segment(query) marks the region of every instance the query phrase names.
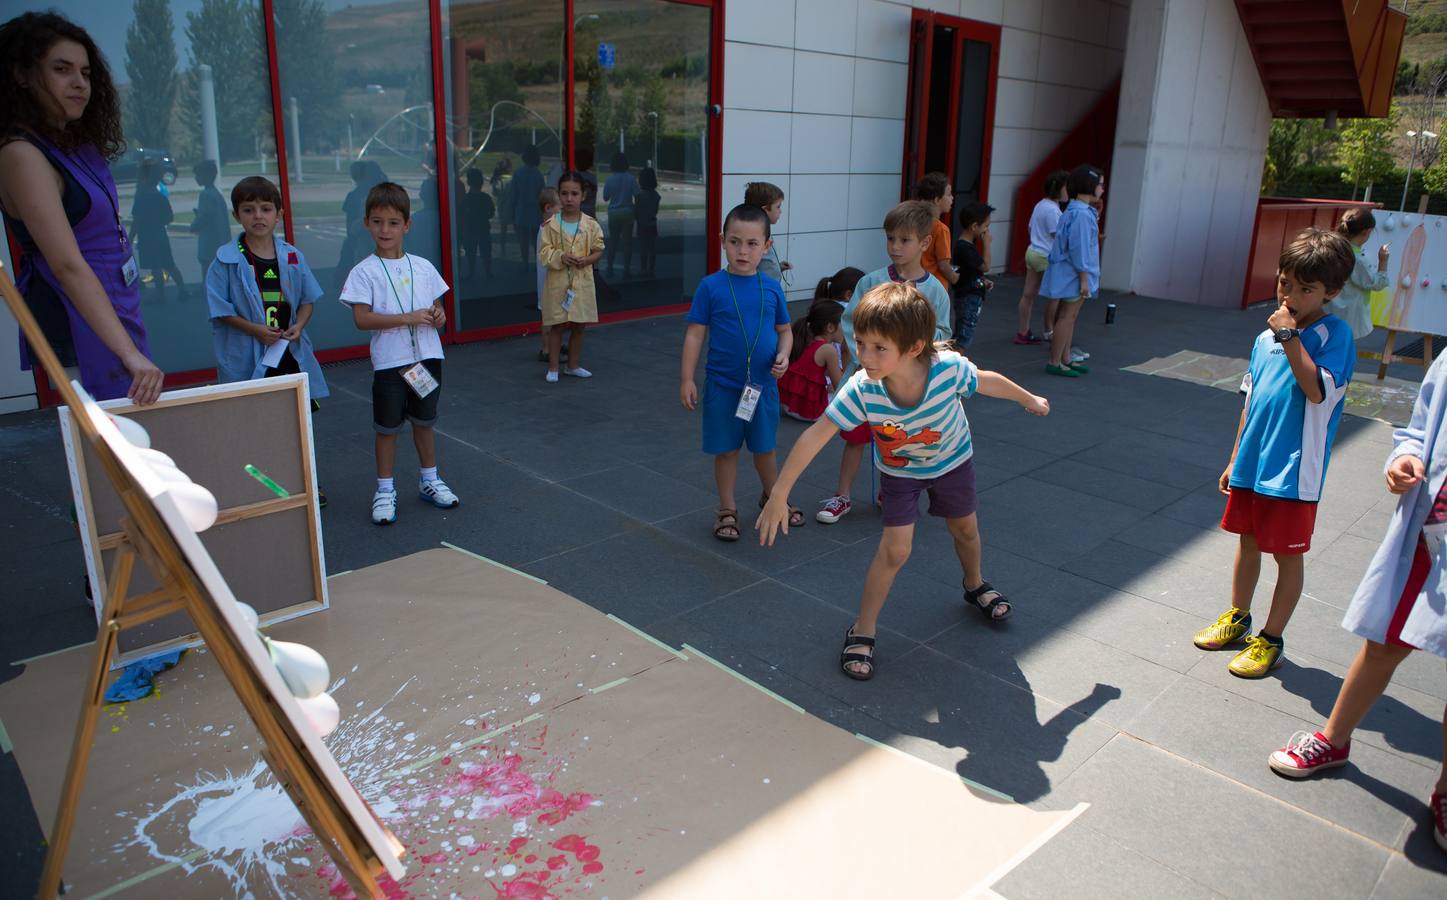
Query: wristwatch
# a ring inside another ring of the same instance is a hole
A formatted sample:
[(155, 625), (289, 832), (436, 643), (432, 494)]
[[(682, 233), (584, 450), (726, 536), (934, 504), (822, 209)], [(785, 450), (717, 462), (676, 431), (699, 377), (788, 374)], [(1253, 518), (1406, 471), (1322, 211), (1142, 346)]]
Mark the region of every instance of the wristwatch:
[(1298, 328), (1284, 327), (1276, 330), (1273, 335), (1275, 342), (1282, 343), (1298, 338), (1301, 332)]

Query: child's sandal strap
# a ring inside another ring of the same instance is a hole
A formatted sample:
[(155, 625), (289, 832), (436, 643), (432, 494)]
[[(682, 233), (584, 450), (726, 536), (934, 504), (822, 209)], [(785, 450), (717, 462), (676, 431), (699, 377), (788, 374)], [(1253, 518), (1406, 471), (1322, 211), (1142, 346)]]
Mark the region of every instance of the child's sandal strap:
[[(1013, 606), (1008, 598), (986, 581), (981, 583), (975, 590), (965, 589), (964, 594), (966, 601), (979, 610), (984, 617), (993, 622), (997, 622), (1007, 618)], [(981, 598), (988, 594), (994, 594), (993, 598), (985, 602), (981, 602)], [(996, 615), (996, 609), (1002, 606), (1005, 608), (1003, 613)]]

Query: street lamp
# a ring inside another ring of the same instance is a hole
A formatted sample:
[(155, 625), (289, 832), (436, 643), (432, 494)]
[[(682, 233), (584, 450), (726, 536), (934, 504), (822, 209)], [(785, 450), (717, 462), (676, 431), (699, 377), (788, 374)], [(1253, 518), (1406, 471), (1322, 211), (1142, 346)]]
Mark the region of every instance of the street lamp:
[(651, 120), (653, 136), (652, 156), (650, 160), (650, 166), (656, 170), (659, 168), (658, 163), (658, 127), (659, 115), (657, 111), (649, 111), (646, 116)]
[(1409, 165), (1399, 210), (1404, 212), (1411, 180), (1419, 138), (1424, 137), (1430, 140), (1438, 139), (1438, 134), (1425, 129), (1421, 131), (1411, 130), (1406, 131), (1407, 136), (1412, 139), (1412, 148), (1409, 157)]

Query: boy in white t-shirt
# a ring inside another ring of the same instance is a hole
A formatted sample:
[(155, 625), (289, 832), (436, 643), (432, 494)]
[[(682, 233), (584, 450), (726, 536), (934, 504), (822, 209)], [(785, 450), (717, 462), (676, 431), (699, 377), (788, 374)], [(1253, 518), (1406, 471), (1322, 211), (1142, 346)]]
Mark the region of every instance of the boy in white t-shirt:
[(385, 181), (371, 188), (365, 203), (364, 224), (375, 242), (375, 253), (362, 260), (349, 273), (339, 299), (351, 307), (356, 327), (372, 332), (369, 351), (374, 370), (373, 409), (378, 484), (372, 505), (372, 521), (380, 526), (395, 522), (397, 505), (393, 474), (397, 437), (405, 420), (410, 420), (420, 465), (419, 497), (441, 509), (459, 506), (459, 499), (437, 475), (434, 428), (440, 396), (443, 352), (438, 332), (447, 320), (439, 299), (450, 289), (427, 259), (403, 252), (403, 239), (410, 226), (410, 199), (404, 187)]

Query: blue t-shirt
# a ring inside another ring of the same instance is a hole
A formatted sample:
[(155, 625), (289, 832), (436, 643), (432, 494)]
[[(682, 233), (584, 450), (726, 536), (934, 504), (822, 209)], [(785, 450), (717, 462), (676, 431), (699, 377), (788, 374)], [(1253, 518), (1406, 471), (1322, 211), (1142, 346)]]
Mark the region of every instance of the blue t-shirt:
[(882, 472), (908, 478), (931, 479), (942, 476), (972, 458), (972, 442), (968, 421), (959, 398), (970, 398), (979, 386), (977, 369), (967, 358), (950, 351), (940, 351), (931, 364), (922, 401), (912, 407), (901, 407), (891, 398), (883, 381), (870, 380), (862, 368), (841, 385), (824, 415), (844, 432), (868, 423), (873, 434), (875, 466)]
[(747, 366), (753, 383), (766, 388), (775, 385), (771, 370), (778, 345), (778, 334), (774, 326), (790, 326), (790, 318), (782, 290), (778, 282), (758, 274), (745, 276), (731, 274), (724, 268), (701, 279), (685, 321), (709, 327), (706, 377), (719, 385), (737, 390), (744, 387)]
[(1263, 331), (1254, 342), (1249, 368), (1240, 388), (1246, 396), (1246, 418), (1229, 485), (1282, 499), (1318, 501), (1356, 356), (1354, 338), (1346, 321), (1329, 314), (1302, 331), (1299, 340), (1317, 367), (1324, 400), (1311, 404), (1296, 381), (1283, 346), (1275, 341), (1270, 329)]
[[(898, 273), (892, 264), (864, 275), (857, 283), (842, 317), (842, 331), (846, 344), (854, 355), (851, 361), (851, 373), (857, 364), (853, 326), (853, 314), (864, 297), (873, 287), (891, 282), (902, 283), (906, 280)], [(939, 280), (927, 272), (913, 284), (930, 303), (935, 313), (934, 341), (939, 342), (949, 341), (951, 335), (951, 303), (949, 295)]]

